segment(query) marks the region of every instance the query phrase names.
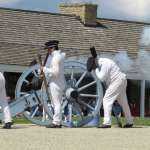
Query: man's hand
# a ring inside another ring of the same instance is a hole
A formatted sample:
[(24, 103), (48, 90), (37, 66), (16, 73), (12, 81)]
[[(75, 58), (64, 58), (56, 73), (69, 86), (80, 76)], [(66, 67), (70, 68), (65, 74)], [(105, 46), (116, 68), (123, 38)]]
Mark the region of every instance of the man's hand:
[(43, 78), (43, 74), (44, 72), (43, 69), (44, 71), (44, 66), (40, 66), (40, 77)]
[(96, 69), (98, 67), (97, 56), (96, 50), (94, 46), (93, 46), (89, 48), (91, 49), (90, 50), (92, 57), (89, 57), (87, 61), (87, 68), (88, 72), (92, 72), (91, 71)]
[(87, 61), (87, 68), (88, 72), (92, 72), (91, 71), (96, 69), (97, 67), (95, 62), (95, 58), (91, 57), (89, 57)]
[(43, 72), (44, 67), (42, 66), (40, 66), (41, 73), (42, 72)]
[(94, 59), (93, 70), (95, 70), (98, 66), (98, 62), (97, 58)]

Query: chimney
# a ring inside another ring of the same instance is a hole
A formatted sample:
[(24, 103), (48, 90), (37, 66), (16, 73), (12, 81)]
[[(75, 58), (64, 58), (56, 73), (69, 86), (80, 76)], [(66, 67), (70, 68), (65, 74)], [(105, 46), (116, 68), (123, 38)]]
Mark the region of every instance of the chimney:
[(80, 17), (81, 20), (85, 25), (94, 26), (96, 25), (97, 9), (97, 4), (86, 3), (84, 4), (61, 4), (59, 5), (60, 13), (63, 14), (72, 14)]

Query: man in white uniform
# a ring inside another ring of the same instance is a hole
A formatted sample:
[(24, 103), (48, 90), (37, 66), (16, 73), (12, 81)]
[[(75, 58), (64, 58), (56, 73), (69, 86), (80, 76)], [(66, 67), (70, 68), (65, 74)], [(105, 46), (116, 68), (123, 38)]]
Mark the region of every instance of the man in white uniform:
[(132, 118), (128, 103), (126, 92), (126, 88), (127, 84), (126, 75), (120, 71), (120, 69), (115, 62), (107, 58), (96, 58), (90, 57), (87, 62), (87, 64), (91, 64), (92, 68), (90, 69), (88, 68), (89, 71), (93, 71), (98, 79), (105, 83), (106, 87), (105, 96), (104, 94), (103, 102), (104, 114), (104, 118), (103, 125), (100, 127), (105, 128), (110, 128), (111, 126), (111, 115), (113, 103), (114, 103), (116, 99), (120, 105), (121, 105), (124, 112), (124, 114), (127, 120), (127, 124), (124, 125), (124, 128), (131, 128), (133, 125), (133, 118)]
[(6, 93), (5, 84), (5, 79), (2, 73), (0, 71), (0, 104), (2, 108), (4, 116), (4, 123), (5, 123), (3, 127), (5, 129), (11, 129), (12, 121), (12, 120), (9, 107), (8, 105)]
[(61, 128), (62, 114), (61, 109), (61, 105), (62, 101), (63, 91), (65, 88), (65, 83), (66, 85), (64, 74), (64, 64), (65, 54), (58, 50), (58, 45), (59, 41), (55, 40), (53, 40), (45, 43), (45, 48), (48, 49), (48, 55), (46, 63), (45, 61), (45, 66), (42, 68), (48, 80), (50, 94), (51, 96), (52, 103), (54, 107), (54, 112), (53, 121), (51, 125), (45, 126), (48, 128)]

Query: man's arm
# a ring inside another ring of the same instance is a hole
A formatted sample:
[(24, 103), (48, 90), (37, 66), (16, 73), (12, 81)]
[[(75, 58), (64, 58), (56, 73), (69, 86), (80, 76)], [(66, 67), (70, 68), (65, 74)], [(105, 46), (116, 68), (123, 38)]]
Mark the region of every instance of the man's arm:
[[(102, 80), (100, 81), (105, 81), (105, 79), (107, 75), (107, 67), (103, 64), (102, 63), (100, 70), (98, 67), (95, 69), (95, 73), (98, 79)], [(98, 65), (99, 65), (99, 64), (98, 63)]]
[(61, 60), (62, 60), (61, 55), (58, 55), (54, 56), (54, 57), (52, 61), (52, 63), (50, 67), (44, 67), (43, 70), (45, 73), (46, 74), (50, 77), (53, 76), (57, 76), (59, 73), (60, 68), (60, 64)]

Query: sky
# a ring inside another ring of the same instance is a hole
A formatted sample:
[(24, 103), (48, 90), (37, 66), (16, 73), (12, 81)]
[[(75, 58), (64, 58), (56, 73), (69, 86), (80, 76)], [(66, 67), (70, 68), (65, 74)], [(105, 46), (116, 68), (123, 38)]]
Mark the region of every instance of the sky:
[(68, 3), (84, 3), (86, 2), (91, 3), (98, 4), (98, 11), (97, 9), (98, 18), (106, 18), (113, 19), (126, 20), (133, 21), (146, 22), (150, 23), (150, 10), (149, 12), (150, 6), (150, 0), (0, 0), (0, 7), (13, 8), (29, 10), (43, 11), (48, 12), (55, 13), (59, 13), (59, 4), (63, 2)]

